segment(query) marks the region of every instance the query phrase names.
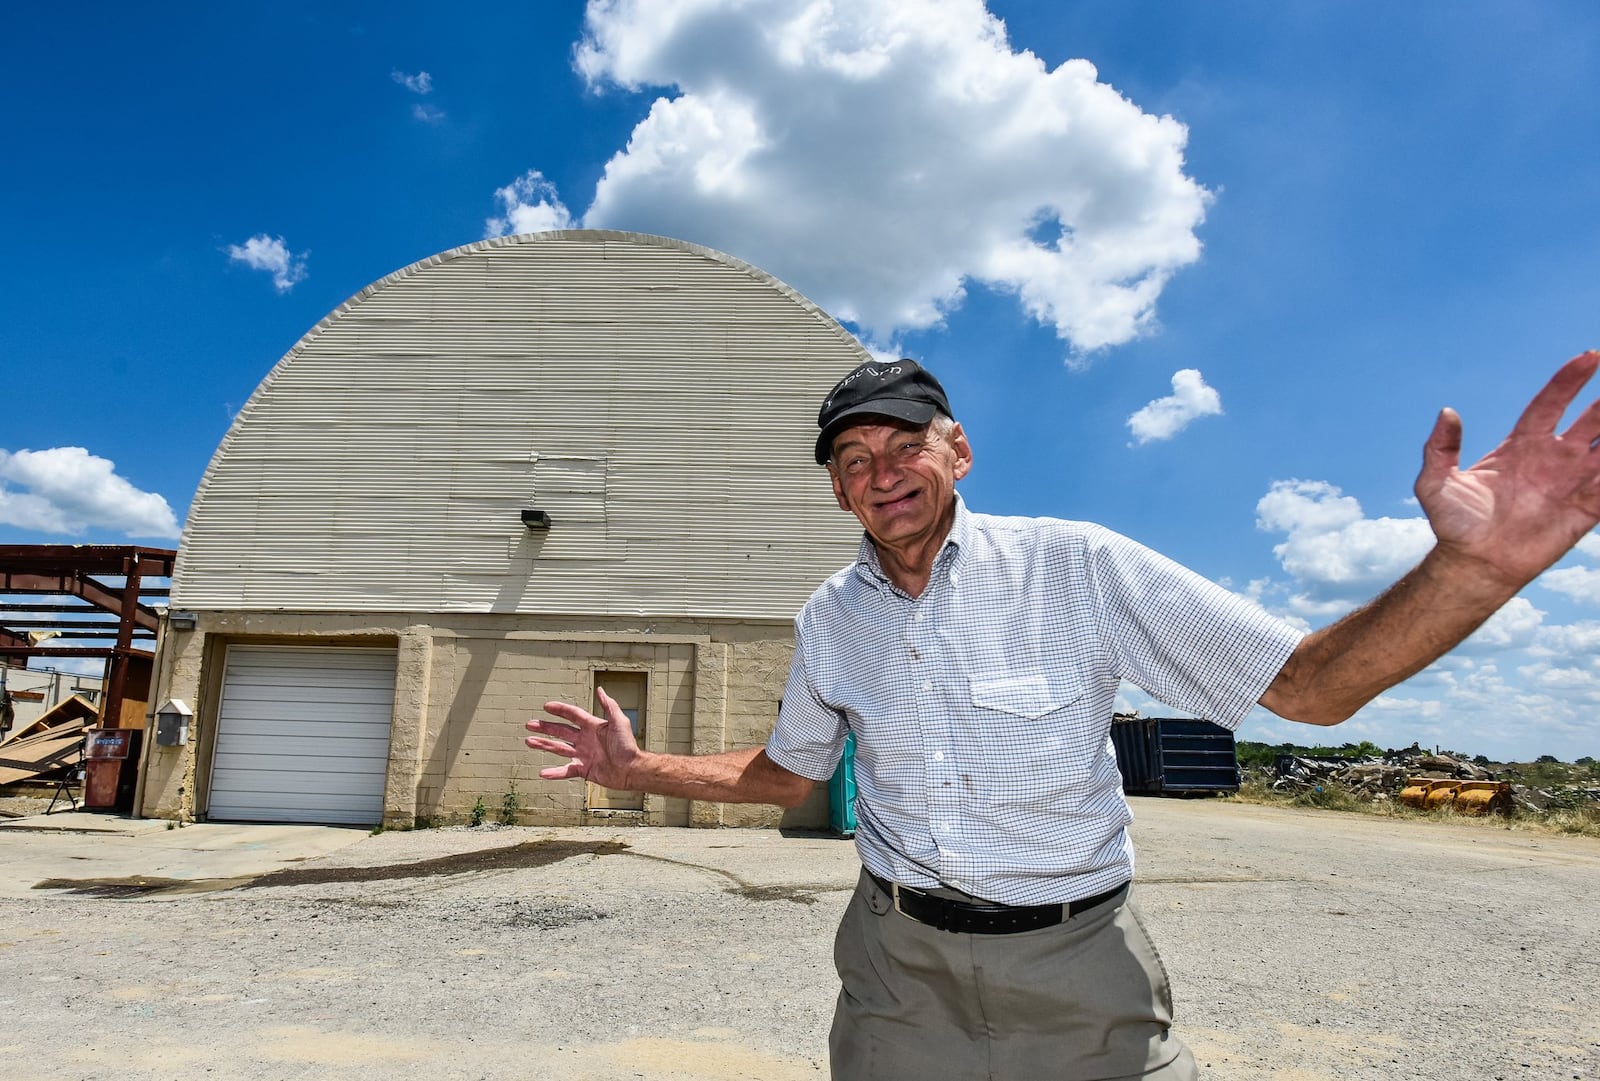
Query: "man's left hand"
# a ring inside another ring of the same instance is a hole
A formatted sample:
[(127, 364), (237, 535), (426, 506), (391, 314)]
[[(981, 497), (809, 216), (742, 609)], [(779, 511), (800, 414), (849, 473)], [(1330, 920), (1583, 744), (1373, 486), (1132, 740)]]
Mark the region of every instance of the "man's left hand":
[(1438, 540), (1439, 555), (1470, 561), (1514, 592), (1548, 568), (1600, 522), (1600, 450), (1594, 445), (1600, 437), (1600, 400), (1589, 404), (1563, 434), (1555, 430), (1564, 413), (1600, 365), (1600, 352), (1589, 351), (1568, 361), (1533, 399), (1507, 438), (1468, 470), (1458, 469), (1463, 425), (1454, 410), (1443, 409), (1426, 444), (1423, 465), (1414, 490)]
[(1589, 351), (1567, 362), (1534, 398), (1504, 441), (1469, 469), (1459, 469), (1462, 422), (1453, 410), (1443, 409), (1424, 448), (1424, 463), (1414, 489), (1438, 541), (1420, 564), (1372, 602), (1304, 638), (1259, 701), (1281, 717), (1325, 725), (1339, 723), (1382, 692), (1431, 663), (1460, 642), (1600, 523), (1600, 402), (1589, 404), (1563, 434), (1555, 431), (1564, 413), (1600, 366), (1600, 352)]

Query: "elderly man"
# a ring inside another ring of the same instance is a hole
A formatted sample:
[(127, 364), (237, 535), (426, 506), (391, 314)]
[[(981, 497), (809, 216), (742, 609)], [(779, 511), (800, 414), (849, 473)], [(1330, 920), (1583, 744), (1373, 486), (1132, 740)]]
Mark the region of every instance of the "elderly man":
[(1594, 351), (1567, 363), (1531, 403), (1506, 441), (1469, 470), (1459, 470), (1460, 418), (1444, 409), (1427, 441), (1416, 492), (1438, 541), (1419, 565), (1367, 606), (1308, 636), (1130, 540), (1094, 525), (1050, 519), (1002, 518), (969, 512), (954, 487), (972, 468), (973, 451), (937, 380), (913, 361), (865, 364), (844, 377), (822, 404), (815, 458), (826, 467), (837, 501), (866, 531), (856, 561), (824, 582), (798, 615), (796, 649), (780, 715), (766, 747), (699, 757), (643, 753), (617, 704), (601, 691), (604, 718), (559, 701), (544, 707), (557, 720), (530, 720), (528, 746), (569, 759), (540, 775), (702, 800), (798, 804), (837, 767), (846, 733), (856, 734), (858, 849), (864, 869), (839, 931), (834, 954), (842, 985), (830, 1041), (833, 1076), (842, 1079), (1195, 1079), (1191, 1054), (1171, 1032), (1171, 998), (1162, 964), (1129, 902), (1133, 863), (1118, 772), (1107, 739), (1114, 694), (1124, 678), (1169, 704), (1236, 726), (1257, 702), (1283, 718), (1331, 726), (1452, 648), (1600, 522), (1600, 401), (1587, 407), (1563, 435), (1555, 427), (1600, 363)]

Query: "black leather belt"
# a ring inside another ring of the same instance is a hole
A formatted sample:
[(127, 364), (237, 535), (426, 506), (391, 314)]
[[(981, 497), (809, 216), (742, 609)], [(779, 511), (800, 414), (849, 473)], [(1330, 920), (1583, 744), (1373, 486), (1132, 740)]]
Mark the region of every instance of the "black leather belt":
[(1003, 934), (1034, 930), (1056, 925), (1108, 901), (1127, 888), (1125, 883), (1089, 897), (1065, 903), (1031, 906), (984, 905), (953, 900), (932, 895), (920, 889), (887, 881), (868, 871), (869, 876), (881, 891), (892, 898), (896, 910), (911, 919), (943, 931), (974, 934)]

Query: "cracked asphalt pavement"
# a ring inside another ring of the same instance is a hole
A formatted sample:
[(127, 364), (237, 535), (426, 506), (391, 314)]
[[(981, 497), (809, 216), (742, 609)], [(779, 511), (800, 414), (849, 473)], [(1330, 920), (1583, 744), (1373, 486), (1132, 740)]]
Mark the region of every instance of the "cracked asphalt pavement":
[[(831, 959), (833, 931), (859, 870), (850, 842), (830, 837), (744, 830), (464, 828), (381, 834), (220, 825), (116, 837), (0, 829), (0, 1045), (6, 1076), (43, 1081), (160, 1078), (502, 1078), (701, 1081), (825, 1078), (827, 1030), (836, 988)], [(1199, 801), (1136, 800), (1139, 871), (1135, 895), (1174, 981), (1179, 1028), (1208, 1076), (1223, 1079), (1600, 1079), (1600, 1028), (1592, 993), (1600, 983), (1599, 840), (1517, 832), (1487, 822), (1433, 823)]]

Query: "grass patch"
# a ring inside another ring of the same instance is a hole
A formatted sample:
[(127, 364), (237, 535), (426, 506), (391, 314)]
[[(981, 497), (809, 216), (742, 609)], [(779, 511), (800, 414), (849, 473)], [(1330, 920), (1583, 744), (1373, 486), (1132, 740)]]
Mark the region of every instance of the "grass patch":
[(1289, 805), (1345, 812), (1365, 812), (1373, 809), (1373, 804), (1356, 798), (1351, 792), (1339, 786), (1323, 785), (1290, 794)]
[(1544, 816), (1544, 821), (1549, 828), (1559, 833), (1600, 838), (1600, 804), (1591, 803), (1586, 806), (1574, 809), (1566, 809), (1554, 811)]

